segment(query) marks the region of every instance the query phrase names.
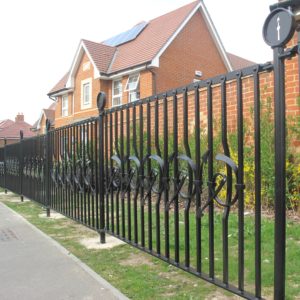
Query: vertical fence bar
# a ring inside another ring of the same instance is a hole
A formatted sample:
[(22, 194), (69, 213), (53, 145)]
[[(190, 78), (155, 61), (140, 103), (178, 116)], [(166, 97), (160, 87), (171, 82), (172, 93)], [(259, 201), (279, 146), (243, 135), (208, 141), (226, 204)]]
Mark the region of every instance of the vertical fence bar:
[[(222, 229), (223, 251), (223, 283), (227, 285), (228, 283), (229, 266), (228, 262), (229, 258), (228, 239), (228, 227), (229, 207), (225, 207), (223, 216), (222, 221)], [(230, 153), (228, 144), (227, 135), (227, 108), (226, 85), (226, 78), (223, 76), (221, 79), (221, 104), (222, 126), (222, 144), (224, 152), (226, 156), (230, 157)], [(232, 191), (232, 171), (229, 166), (226, 166), (227, 172), (227, 179), (226, 202), (230, 204)]]
[[(87, 134), (86, 136), (87, 130), (87, 124), (85, 123), (83, 124), (82, 125), (83, 144), (83, 155), (82, 153), (83, 161), (83, 179), (82, 183), (83, 187), (83, 208), (84, 216), (83, 221), (86, 226), (87, 224), (87, 199), (86, 182), (85, 182), (87, 167), (86, 163), (87, 159)], [(103, 144), (103, 135), (101, 140), (102, 142)], [(104, 178), (100, 179), (103, 180), (103, 179)]]
[(97, 98), (97, 102), (99, 113), (99, 190), (100, 212), (100, 242), (105, 244), (105, 189), (104, 180), (105, 176), (104, 163), (104, 143), (103, 145), (104, 137), (104, 118), (106, 118), (104, 109), (106, 101), (106, 97), (105, 93), (101, 92), (100, 92)]
[(4, 184), (5, 194), (7, 194), (7, 186), (6, 188), (7, 182), (7, 140), (8, 139), (4, 138)]
[[(126, 112), (126, 133), (127, 137), (126, 150), (128, 163), (127, 164), (127, 176), (129, 176), (130, 170), (130, 159), (129, 161), (130, 153), (130, 110), (128, 106), (127, 105)], [(129, 186), (127, 193), (127, 222), (128, 240), (132, 241), (131, 240), (131, 197), (130, 188)]]
[[(179, 183), (178, 157), (179, 153), (178, 152), (178, 107), (177, 90), (173, 91), (173, 146), (174, 158), (173, 162), (174, 168), (174, 191), (176, 191), (178, 187)], [(179, 226), (179, 210), (178, 195), (176, 195), (174, 199), (174, 235), (175, 258), (175, 262), (178, 263), (180, 262), (180, 249)]]
[[(122, 188), (122, 180), (121, 175), (120, 177), (120, 183), (119, 181), (120, 186), (118, 189), (116, 197), (116, 232), (119, 237), (120, 233), (120, 218), (119, 214), (120, 210), (119, 205), (119, 197), (120, 191)], [(115, 137), (114, 144), (116, 153), (119, 158), (120, 156), (119, 146), (118, 131), (118, 110), (115, 110), (114, 116), (115, 130)], [(100, 137), (100, 132), (99, 135)], [(114, 199), (114, 194), (113, 197)], [(118, 165), (117, 167), (119, 167)], [(118, 174), (120, 175), (122, 174)]]
[(257, 298), (261, 298), (261, 148), (260, 115), (260, 87), (259, 83), (258, 66), (254, 70), (254, 114), (255, 150), (255, 294)]
[(165, 184), (164, 193), (164, 214), (165, 236), (165, 255), (168, 260), (170, 257), (170, 247), (169, 226), (169, 209), (168, 205), (169, 197), (169, 186), (168, 188), (169, 182), (168, 183), (169, 177), (169, 165), (168, 144), (168, 102), (167, 95), (164, 95), (163, 100), (163, 112), (164, 124), (163, 128), (164, 146), (164, 186)]
[(285, 51), (282, 47), (274, 48), (274, 92), (275, 104), (274, 108), (275, 118), (274, 120), (275, 124), (275, 202), (274, 206), (275, 210), (275, 241), (274, 264), (274, 300), (285, 299), (285, 269), (286, 247), (286, 181), (285, 183), (286, 175), (286, 132), (285, 109), (285, 74), (284, 59), (279, 56)]
[[(123, 109), (121, 109), (120, 114), (120, 149), (121, 169), (121, 175), (122, 181), (125, 177), (125, 168), (124, 149), (124, 116)], [(121, 221), (122, 237), (125, 238), (125, 194), (123, 191), (123, 185), (121, 188)]]
[(244, 150), (243, 145), (244, 141), (243, 120), (243, 91), (242, 86), (241, 71), (236, 74), (237, 78), (237, 117), (238, 139), (238, 174), (237, 181), (238, 205), (238, 226), (239, 230), (238, 235), (238, 286), (241, 291), (245, 290), (244, 289), (244, 192), (243, 188), (244, 180)]
[(20, 135), (19, 158), (19, 171), (20, 189), (20, 198), (23, 203), (24, 198), (23, 195), (23, 170), (24, 164), (23, 147), (23, 132), (24, 131), (20, 130)]
[[(159, 255), (161, 254), (161, 245), (160, 226), (160, 208), (161, 194), (159, 194), (157, 199), (155, 208), (156, 216), (156, 246), (157, 244), (156, 250)], [(156, 152), (159, 157), (161, 157), (161, 153), (159, 145), (159, 108), (158, 99), (156, 96), (155, 101), (155, 112), (154, 116), (155, 138), (155, 146)]]
[[(191, 196), (189, 194), (188, 199), (185, 200), (184, 219), (184, 223), (185, 231), (184, 235), (185, 251), (185, 267), (189, 268), (190, 264), (190, 226), (189, 213), (191, 200)], [(187, 157), (191, 158), (191, 153), (189, 145), (188, 129), (189, 127), (188, 123), (189, 109), (188, 92), (186, 88), (184, 90), (183, 99), (184, 103), (183, 104), (183, 110), (184, 132), (184, 146)], [(189, 165), (188, 168), (188, 173), (192, 173)], [(190, 193), (190, 191), (187, 192)]]
[[(134, 201), (133, 206), (134, 204), (134, 243), (137, 244), (138, 242), (138, 214), (137, 209), (138, 211), (137, 204), (137, 195), (138, 191), (136, 191), (134, 197)], [(137, 158), (138, 156), (137, 146), (137, 142), (136, 123), (136, 107), (134, 104), (133, 109), (133, 144), (134, 154)]]
[[(151, 152), (151, 109), (150, 102), (148, 99), (147, 104), (147, 159), (147, 174), (149, 182), (150, 182), (151, 178), (151, 162), (150, 158)], [(147, 198), (148, 204), (148, 240), (149, 250), (152, 251), (152, 208), (151, 189), (148, 194), (148, 200)]]
[(78, 167), (79, 155), (81, 155), (77, 152), (79, 152), (79, 147), (80, 147), (79, 143), (78, 130), (78, 126), (75, 126), (74, 131), (75, 129), (74, 135), (75, 133), (75, 138), (74, 151), (75, 155), (74, 156), (74, 168), (75, 166), (74, 176), (76, 176), (77, 180), (76, 178), (75, 193), (75, 216), (77, 221), (79, 221), (79, 188), (77, 175), (78, 173)]
[[(208, 160), (208, 186), (209, 190), (208, 195), (209, 199), (211, 199), (213, 195), (214, 191), (215, 183), (213, 179), (213, 158), (214, 154), (213, 143), (213, 110), (212, 87), (212, 81), (208, 80), (207, 83), (207, 107), (208, 137), (208, 149), (209, 153)], [(213, 279), (215, 274), (214, 269), (214, 203), (212, 200), (209, 205), (209, 215), (208, 219), (209, 227), (209, 277)]]
[(50, 175), (49, 177), (50, 170), (49, 166), (50, 166), (50, 126), (50, 120), (48, 119), (46, 119), (46, 132), (45, 151), (45, 155), (46, 161), (45, 168), (45, 172), (44, 179), (45, 177), (45, 182), (46, 188), (45, 186), (46, 208), (46, 213), (47, 217), (50, 217)]
[[(109, 149), (110, 156), (109, 154), (110, 162), (110, 171), (111, 175), (109, 176), (113, 176), (112, 172), (113, 168), (113, 162), (111, 158), (112, 157), (113, 149), (113, 115), (114, 114), (110, 113), (110, 138), (109, 136), (110, 142), (109, 146), (110, 150)], [(111, 230), (114, 234), (115, 228), (114, 223), (115, 225), (114, 216), (114, 189), (112, 184), (111, 183), (110, 190), (110, 199), (111, 217)]]
[[(108, 123), (108, 115), (106, 115), (105, 122), (105, 166), (105, 180), (106, 186), (105, 184), (106, 190), (106, 229), (108, 230), (110, 229), (110, 225), (109, 214), (110, 213), (109, 208), (109, 186), (108, 188), (109, 180), (109, 164), (108, 159), (109, 161), (108, 152), (109, 148), (108, 147)], [(91, 139), (97, 144), (96, 142), (97, 140), (96, 136), (93, 134), (92, 133), (93, 138)], [(97, 164), (95, 164), (95, 173), (97, 173)]]
[[(202, 182), (202, 174), (200, 174), (201, 155), (200, 138), (200, 102), (199, 89), (197, 83), (194, 89), (195, 97), (194, 102), (195, 100), (195, 148), (196, 154), (195, 152), (196, 170), (195, 178), (196, 186), (196, 201), (195, 199), (196, 205), (196, 212), (198, 211), (201, 206)], [(196, 266), (197, 272), (201, 272), (202, 251), (201, 244), (201, 236), (202, 238), (201, 229), (201, 217), (196, 213), (196, 246), (197, 252), (196, 257), (197, 261), (196, 262)]]
[(95, 219), (96, 217), (95, 227), (98, 231), (100, 227), (99, 220), (99, 178), (98, 165), (99, 167), (98, 160), (98, 150), (100, 146), (100, 142), (101, 142), (98, 138), (98, 126), (99, 128), (97, 121), (95, 121), (95, 163), (96, 167), (95, 174), (95, 197)]
[[(140, 163), (140, 170), (139, 174), (140, 178), (140, 182), (144, 183), (144, 132), (144, 128), (143, 111), (143, 107), (142, 102), (139, 107), (139, 116), (140, 120), (139, 127), (139, 133), (140, 153), (139, 157)], [(140, 186), (140, 196), (141, 202), (140, 200), (141, 208), (140, 214), (141, 216), (141, 246), (145, 248), (145, 221), (144, 214), (145, 216), (144, 207), (144, 201), (141, 200), (144, 198), (144, 187), (142, 183)]]

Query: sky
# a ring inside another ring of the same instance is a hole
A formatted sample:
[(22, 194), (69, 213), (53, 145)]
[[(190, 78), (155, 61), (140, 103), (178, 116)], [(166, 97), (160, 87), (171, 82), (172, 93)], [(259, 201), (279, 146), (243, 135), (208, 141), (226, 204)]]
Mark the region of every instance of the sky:
[[(91, 0), (78, 1), (62, 0), (11, 0), (1, 1), (0, 8), (0, 105), (0, 120), (9, 118), (13, 120), (18, 112), (23, 113), (27, 122), (33, 124), (39, 117), (43, 108), (47, 108), (52, 102), (47, 95), (50, 90), (70, 68), (79, 43), (82, 38), (97, 42), (100, 42), (119, 33), (129, 29), (141, 21), (147, 21), (189, 3), (194, 0), (111, 0), (107, 1)], [(227, 51), (258, 63), (264, 63), (272, 59), (272, 50), (263, 42), (262, 31), (263, 24), (269, 12), (269, 6), (277, 0), (254, 0), (250, 1), (234, 0), (203, 0), (209, 12), (221, 39)]]

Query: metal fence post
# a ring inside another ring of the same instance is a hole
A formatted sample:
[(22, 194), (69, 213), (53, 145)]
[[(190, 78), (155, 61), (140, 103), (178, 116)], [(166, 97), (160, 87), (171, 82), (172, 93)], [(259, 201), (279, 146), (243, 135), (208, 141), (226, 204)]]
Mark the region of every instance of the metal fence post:
[(23, 132), (24, 131), (20, 130), (20, 141), (19, 158), (19, 170), (20, 188), (20, 198), (23, 203), (24, 198), (23, 195), (23, 168), (24, 164), (23, 151)]
[(275, 145), (275, 200), (274, 198), (275, 222), (274, 267), (274, 300), (285, 299), (285, 278), (286, 272), (285, 268), (286, 254), (286, 115), (285, 92), (285, 55), (284, 48), (293, 36), (296, 28), (296, 21), (292, 10), (280, 7), (271, 11), (264, 24), (263, 32), (265, 41), (273, 50), (274, 72), (274, 111)]
[(274, 295), (275, 299), (284, 299), (285, 291), (285, 262), (286, 240), (286, 182), (285, 184), (286, 172), (285, 162), (286, 160), (286, 145), (285, 122), (285, 89), (284, 62), (280, 57), (283, 51), (283, 48), (274, 48), (274, 76), (275, 120), (275, 205), (275, 232), (274, 267)]
[(104, 109), (106, 101), (106, 95), (104, 92), (100, 92), (97, 97), (97, 104), (99, 112), (99, 180), (98, 184), (99, 184), (100, 217), (100, 243), (105, 243), (105, 193), (104, 174), (105, 176), (104, 169), (104, 115)]
[(7, 159), (6, 154), (6, 150), (7, 140), (8, 139), (4, 138), (4, 186), (5, 194), (7, 194), (6, 181), (7, 174), (7, 170), (6, 159)]
[(45, 177), (44, 175), (45, 181), (45, 185), (46, 209), (46, 213), (47, 217), (50, 217), (50, 173), (50, 169), (49, 167), (50, 163), (50, 159), (51, 159), (49, 154), (50, 152), (50, 138), (49, 134), (50, 130), (50, 120), (48, 119), (46, 119), (46, 128), (45, 147)]

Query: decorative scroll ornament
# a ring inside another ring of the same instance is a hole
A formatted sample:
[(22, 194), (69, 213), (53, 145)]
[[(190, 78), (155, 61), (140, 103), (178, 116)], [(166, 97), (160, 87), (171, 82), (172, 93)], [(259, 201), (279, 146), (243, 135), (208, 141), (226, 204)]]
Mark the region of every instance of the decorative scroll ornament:
[[(163, 192), (170, 189), (170, 179), (174, 182), (174, 188), (171, 199), (165, 204), (168, 211), (176, 199), (183, 199), (186, 212), (190, 209), (191, 203), (197, 191), (201, 195), (203, 194), (204, 174), (204, 167), (208, 160), (210, 154), (208, 150), (202, 157), (201, 164), (198, 170), (194, 161), (186, 155), (182, 154), (177, 156), (178, 170), (178, 177), (167, 178), (163, 159), (157, 155), (146, 156), (142, 163), (136, 156), (124, 157), (124, 166), (119, 156), (115, 155), (111, 156), (112, 166), (106, 188), (107, 193), (114, 191), (121, 193), (122, 199), (125, 198), (126, 192), (135, 191), (136, 198), (142, 186), (145, 192), (141, 205), (144, 205), (146, 200), (150, 198), (151, 192), (157, 196), (157, 205), (159, 205)], [(238, 184), (238, 167), (231, 158), (223, 154), (218, 154), (215, 159), (225, 164), (227, 169), (226, 175), (219, 172), (215, 173), (212, 179), (212, 182), (208, 182), (208, 187), (211, 195), (203, 205), (197, 209), (197, 213), (198, 217), (202, 217), (206, 208), (214, 201), (224, 208), (224, 214), (229, 214), (229, 208), (237, 202), (238, 198), (238, 191), (245, 188), (244, 184)], [(175, 156), (171, 155), (169, 163), (170, 170), (175, 161)], [(226, 188), (226, 198), (221, 200), (220, 195), (221, 191)], [(232, 174), (236, 176), (235, 192), (233, 197), (233, 181)], [(129, 171), (122, 173), (122, 169), (125, 170), (125, 164), (129, 164)], [(146, 175), (142, 175), (142, 168), (144, 168)], [(150, 170), (146, 169), (150, 164)]]

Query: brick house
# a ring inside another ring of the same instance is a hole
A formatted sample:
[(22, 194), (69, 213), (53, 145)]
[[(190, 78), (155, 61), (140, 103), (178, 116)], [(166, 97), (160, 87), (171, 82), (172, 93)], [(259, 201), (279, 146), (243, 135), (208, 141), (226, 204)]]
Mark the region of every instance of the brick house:
[(235, 69), (238, 61), (238, 68), (253, 64), (253, 63), (226, 52), (205, 6), (202, 1), (195, 1), (176, 10), (147, 22), (141, 22), (129, 30), (100, 43), (85, 40), (81, 40), (78, 47), (69, 72), (54, 86), (48, 94), (49, 97), (57, 102), (55, 113), (55, 127), (60, 127), (98, 114), (96, 99), (98, 92), (103, 91), (108, 95), (107, 107), (115, 106), (126, 103), (190, 83), (196, 79), (195, 72), (203, 79)]
[(46, 120), (48, 119), (50, 122), (50, 128), (53, 129), (54, 129), (55, 117), (55, 112), (56, 102), (54, 102), (46, 109), (42, 109), (39, 119), (36, 121), (31, 129), (32, 131), (37, 133), (38, 135), (43, 134), (45, 134), (46, 130)]
[(19, 142), (20, 138), (20, 132), (22, 129), (24, 138), (28, 138), (37, 135), (31, 131), (32, 125), (28, 124), (24, 119), (24, 115), (20, 113), (15, 117), (15, 122), (9, 119), (4, 120), (0, 122), (0, 147), (3, 147), (5, 144), (5, 139), (7, 144), (11, 144)]

